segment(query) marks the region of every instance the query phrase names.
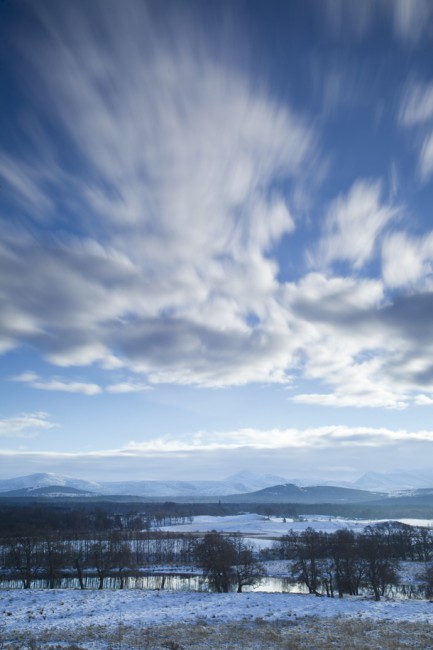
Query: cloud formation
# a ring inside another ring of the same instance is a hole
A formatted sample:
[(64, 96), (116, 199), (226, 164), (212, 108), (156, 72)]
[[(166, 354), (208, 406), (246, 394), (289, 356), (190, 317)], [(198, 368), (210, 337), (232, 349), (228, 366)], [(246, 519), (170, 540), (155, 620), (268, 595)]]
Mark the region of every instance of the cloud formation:
[(319, 258), (325, 266), (338, 261), (345, 261), (350, 263), (355, 269), (359, 269), (372, 257), (378, 236), (392, 218), (396, 216), (398, 210), (381, 202), (381, 181), (363, 181), (355, 182), (346, 197), (339, 196), (330, 206), (324, 224), (324, 234), (320, 243)]
[[(102, 392), (124, 394), (148, 390), (150, 384), (171, 383), (214, 387), (243, 385), (254, 382), (291, 384), (294, 375), (301, 375), (307, 386), (300, 394), (289, 393), (296, 403), (401, 409), (433, 391), (430, 365), (424, 353), (432, 351), (426, 326), (411, 321), (411, 308), (423, 319), (431, 319), (430, 268), (433, 249), (430, 232), (412, 237), (397, 220), (404, 211), (387, 199), (384, 180), (353, 176), (344, 191), (333, 188), (324, 202), (314, 201), (308, 216), (297, 210), (294, 197), (307, 192), (311, 178), (326, 167), (319, 122), (287, 96), (270, 91), (264, 76), (259, 78), (241, 62), (242, 44), (199, 40), (193, 18), (175, 12), (155, 17), (149, 3), (75, 2), (60, 8), (58, 2), (33, 5), (35, 28), (29, 41), (22, 34), (12, 41), (18, 67), (26, 72), (23, 92), (33, 109), (27, 150), (0, 151), (0, 168), (6, 205), (0, 248), (0, 350), (29, 345), (53, 365), (63, 368), (94, 365), (135, 375), (133, 380), (107, 381), (105, 385), (62, 378), (43, 379), (28, 372), (19, 379), (35, 389), (96, 395)], [(428, 5), (420, 0), (420, 4), (407, 3), (325, 3), (336, 22), (352, 21), (359, 25), (359, 39), (368, 32), (376, 12), (385, 12), (397, 37), (414, 43), (421, 39)], [(430, 135), (433, 106), (431, 83), (410, 83), (403, 94), (398, 121), (403, 128), (421, 129), (420, 170), (427, 181), (433, 169)], [(299, 242), (308, 228), (315, 233), (306, 259)]]
[[(126, 366), (149, 375), (151, 380), (211, 385), (282, 380), (291, 355), (290, 345), (278, 363), (286, 328), (280, 315), (275, 247), (296, 228), (285, 194), (276, 188), (280, 182), (292, 183), (314, 163), (316, 133), (307, 120), (276, 100), (242, 70), (224, 65), (210, 49), (201, 44), (197, 53), (187, 33), (162, 47), (152, 30), (145, 6), (134, 5), (134, 12), (112, 3), (110, 21), (100, 19), (107, 14), (105, 5), (94, 2), (85, 22), (77, 3), (60, 12), (54, 4), (48, 13), (43, 6), (35, 11), (45, 38), (31, 46), (22, 42), (20, 53), (55, 117), (57, 127), (84, 171), (71, 173), (69, 161), (61, 164), (56, 151), (50, 151), (34, 171), (28, 161), (8, 160), (9, 172), (3, 175), (7, 191), (16, 193), (29, 205), (35, 198), (32, 219), (55, 219), (57, 225), (50, 235), (8, 228), (2, 250), (4, 311), (12, 316), (0, 332), (5, 349), (29, 340), (52, 363), (64, 367), (97, 363), (107, 368)], [(49, 185), (55, 183), (55, 192), (73, 213), (75, 232), (65, 232), (48, 197)], [(96, 24), (103, 24), (104, 38), (96, 42), (93, 30)], [(17, 177), (21, 162), (25, 164), (27, 183)], [(56, 59), (56, 72), (46, 75), (48, 62)], [(137, 38), (137, 24), (144, 33)]]
[(391, 453), (401, 465), (410, 468), (419, 454), (427, 454), (433, 439), (433, 432), (429, 430), (394, 429), (383, 427), (363, 427), (330, 426), (302, 429), (244, 429), (222, 432), (202, 432), (189, 437), (177, 438), (164, 437), (132, 442), (122, 448), (87, 451), (23, 451), (0, 450), (0, 458), (6, 462), (11, 476), (39, 471), (53, 471), (75, 476), (92, 476), (93, 480), (122, 479), (133, 479), (170, 477), (188, 480), (195, 478), (223, 478), (243, 467), (250, 467), (259, 472), (279, 473), (289, 479), (304, 476), (318, 480), (345, 477), (350, 480), (358, 477), (362, 463), (372, 471), (382, 471)]
[(342, 0), (327, 0), (323, 4), (327, 21), (332, 34), (340, 37), (349, 35), (358, 39), (365, 37), (374, 27), (377, 20), (384, 19), (391, 29), (396, 39), (407, 46), (412, 47), (420, 42), (428, 30), (433, 11), (430, 0), (363, 0), (363, 2), (353, 3)]
[(48, 391), (56, 391), (72, 393), (79, 393), (90, 396), (100, 394), (105, 391), (114, 394), (119, 394), (144, 392), (153, 388), (147, 384), (131, 380), (124, 381), (108, 385), (104, 387), (94, 383), (65, 380), (61, 378), (56, 378), (47, 380), (41, 378), (35, 373), (31, 371), (26, 371), (10, 379), (13, 381), (27, 384), (33, 388)]
[(33, 437), (42, 431), (56, 427), (57, 425), (49, 420), (49, 414), (42, 412), (36, 412), (32, 413), (24, 413), (18, 416), (6, 418), (0, 420), (0, 437), (23, 438)]
[(87, 395), (95, 395), (101, 393), (103, 389), (98, 385), (93, 383), (81, 382), (64, 381), (60, 379), (41, 380), (37, 374), (30, 371), (27, 371), (17, 376), (13, 377), (13, 380), (24, 383), (28, 383), (31, 387), (42, 390), (51, 391), (56, 391), (72, 393), (79, 393)]

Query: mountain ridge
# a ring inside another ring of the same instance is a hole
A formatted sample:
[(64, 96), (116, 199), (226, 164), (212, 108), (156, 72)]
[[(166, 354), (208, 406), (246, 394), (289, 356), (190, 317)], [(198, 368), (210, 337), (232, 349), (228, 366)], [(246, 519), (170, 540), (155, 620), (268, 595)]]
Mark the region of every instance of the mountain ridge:
[(250, 494), (283, 486), (291, 485), (300, 490), (307, 488), (325, 489), (340, 488), (365, 492), (368, 499), (368, 492), (387, 494), (391, 495), (412, 490), (420, 490), (433, 489), (433, 473), (428, 470), (421, 472), (367, 472), (352, 483), (345, 481), (309, 481), (305, 479), (287, 479), (278, 475), (261, 474), (245, 470), (229, 476), (222, 480), (152, 480), (148, 479), (131, 481), (90, 481), (54, 473), (38, 473), (7, 479), (0, 479), (0, 495), (43, 495), (49, 496), (56, 493), (52, 488), (57, 488), (60, 495), (79, 493), (94, 496), (125, 496), (175, 498), (223, 497)]

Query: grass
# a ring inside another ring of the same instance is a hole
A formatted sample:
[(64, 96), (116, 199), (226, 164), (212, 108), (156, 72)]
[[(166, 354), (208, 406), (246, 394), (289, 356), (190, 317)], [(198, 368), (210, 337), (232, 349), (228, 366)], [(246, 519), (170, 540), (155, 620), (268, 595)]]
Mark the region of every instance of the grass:
[(254, 622), (224, 623), (214, 623), (198, 622), (194, 624), (174, 625), (142, 628), (125, 626), (115, 631), (100, 627), (85, 628), (74, 632), (74, 638), (68, 638), (59, 631), (42, 634), (39, 638), (21, 636), (14, 639), (0, 638), (0, 650), (92, 650), (97, 648), (101, 650), (309, 650), (335, 650), (345, 648), (352, 650), (413, 650), (418, 649), (433, 650), (433, 626), (427, 623), (412, 623), (362, 620), (339, 618), (327, 619), (310, 617), (291, 622), (266, 622), (260, 619)]

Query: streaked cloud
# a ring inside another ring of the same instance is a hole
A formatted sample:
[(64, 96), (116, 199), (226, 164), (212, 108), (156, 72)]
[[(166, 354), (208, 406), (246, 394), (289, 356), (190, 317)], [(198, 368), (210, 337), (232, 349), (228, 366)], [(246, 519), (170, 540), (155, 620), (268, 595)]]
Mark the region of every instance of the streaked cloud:
[(428, 31), (433, 12), (430, 0), (365, 0), (355, 3), (342, 0), (326, 0), (323, 4), (328, 25), (333, 36), (341, 38), (348, 35), (359, 40), (368, 36), (376, 25), (378, 20), (382, 20), (392, 31), (397, 40), (409, 47), (415, 47)]
[(433, 253), (433, 233), (426, 234), (424, 237), (411, 237), (406, 232), (398, 231), (391, 234), (384, 240), (382, 248), (382, 261), (383, 277), (386, 285), (393, 288), (400, 287), (405, 287), (410, 288), (420, 284), (422, 285), (432, 274)]
[(416, 396), (415, 401), (417, 405), (424, 406), (432, 406), (433, 404), (433, 396), (423, 395), (425, 394), (421, 394)]
[(433, 132), (425, 137), (421, 150), (420, 155), (419, 168), (420, 166), (420, 173), (422, 180), (426, 181), (432, 176), (433, 170)]
[(388, 0), (389, 5), (393, 13), (394, 23), (396, 34), (402, 38), (402, 40), (410, 44), (414, 44), (418, 42), (428, 29), (433, 12), (433, 8), (429, 0)]
[(419, 158), (418, 169), (421, 180), (425, 182), (429, 180), (433, 171), (433, 134), (432, 130), (433, 122), (433, 84), (431, 81), (425, 82), (415, 82), (411, 81), (407, 86), (401, 102), (399, 117), (400, 124), (407, 128), (416, 129), (416, 135), (415, 142), (419, 151)]
[(349, 427), (338, 425), (303, 429), (243, 429), (221, 432), (203, 432), (182, 437), (165, 437), (133, 442), (122, 448), (104, 448), (91, 451), (41, 451), (0, 449), (0, 457), (8, 466), (10, 476), (41, 471), (53, 471), (79, 477), (90, 477), (94, 480), (119, 480), (171, 478), (187, 480), (194, 478), (223, 478), (243, 467), (249, 467), (260, 473), (268, 472), (291, 478), (304, 476), (316, 480), (341, 478), (345, 476), (350, 480), (358, 477), (368, 467), (370, 471), (382, 471), (391, 454), (396, 462), (408, 468), (417, 466), (420, 454), (424, 461), (431, 447), (433, 432), (427, 429), (414, 430), (382, 427)]
[(319, 245), (319, 259), (325, 266), (338, 261), (350, 262), (355, 269), (359, 269), (372, 257), (377, 243), (378, 237), (388, 223), (399, 212), (396, 208), (381, 201), (382, 190), (380, 181), (359, 180), (353, 185), (347, 195), (338, 197), (331, 205), (328, 210), (324, 226), (324, 233)]
[[(5, 123), (10, 124), (0, 147), (0, 352), (5, 363), (4, 395), (50, 412), (69, 401), (82, 407), (67, 417), (61, 450), (88, 448), (88, 437), (99, 441), (91, 455), (35, 456), (35, 462), (106, 462), (120, 468), (124, 457), (137, 462), (150, 457), (168, 465), (169, 459), (242, 458), (242, 452), (272, 465), (281, 450), (330, 464), (333, 449), (363, 450), (429, 444), (428, 409), (433, 391), (433, 302), (430, 182), (433, 177), (433, 85), (424, 61), (433, 35), (433, 9), (427, 1), (380, 0), (278, 3), (274, 12), (260, 14), (241, 3), (167, 3), (102, 0), (61, 3), (49, 0), (6, 12), (5, 42), (0, 41), (0, 82), (11, 90), (5, 102)], [(306, 421), (328, 422), (337, 412), (349, 427), (306, 427)], [(391, 424), (407, 423), (415, 413), (418, 433), (394, 432)], [(376, 414), (390, 429), (350, 427), (350, 423), (372, 422)], [(207, 429), (212, 432), (178, 436), (175, 432)], [(100, 422), (101, 431), (87, 429), (89, 422)], [(137, 441), (125, 448), (125, 433)]]
[(293, 397), (293, 401), (298, 403), (316, 405), (347, 408), (345, 407), (366, 408), (378, 408), (403, 409), (407, 407), (408, 403), (405, 397), (396, 395), (389, 391), (382, 390), (375, 394), (373, 390), (358, 392), (353, 387), (345, 393), (337, 391), (330, 393), (302, 394), (298, 394)]
[(51, 421), (48, 413), (42, 412), (24, 413), (18, 416), (0, 419), (0, 437), (23, 438), (27, 438), (36, 436), (42, 431), (51, 429), (57, 426), (56, 424)]
[(42, 379), (35, 373), (31, 371), (25, 371), (19, 375), (12, 377), (12, 381), (25, 383), (33, 388), (41, 390), (80, 393), (86, 395), (97, 395), (105, 391), (109, 393), (120, 394), (142, 392), (153, 389), (147, 384), (131, 380), (110, 384), (104, 387), (94, 383), (82, 382), (65, 380), (60, 378), (48, 379)]
[(401, 441), (433, 441), (433, 431), (421, 431), (415, 432), (403, 430), (394, 430), (386, 428), (362, 427), (353, 427), (338, 425), (301, 429), (294, 428), (265, 430), (243, 429), (226, 432), (198, 433), (185, 440), (168, 437), (149, 440), (145, 442), (130, 442), (125, 450), (126, 453), (143, 452), (152, 454), (185, 452), (197, 450), (209, 450), (251, 447), (258, 449), (318, 448), (335, 446), (336, 442), (342, 446), (374, 446)]
[[(278, 266), (275, 252), (282, 239), (295, 231), (295, 221), (281, 183), (292, 184), (311, 173), (317, 157), (317, 135), (310, 120), (274, 98), (267, 88), (242, 70), (219, 60), (212, 48), (189, 38), (189, 31), (180, 32), (171, 45), (156, 39), (145, 6), (136, 6), (133, 13), (113, 3), (110, 21), (102, 20), (105, 42), (95, 41), (92, 28), (106, 13), (105, 5), (93, 3), (85, 24), (77, 4), (46, 12), (44, 7), (34, 8), (45, 35), (43, 43), (22, 43), (20, 52), (52, 113), (56, 124), (82, 163), (72, 176), (51, 151), (33, 173), (29, 165), (29, 184), (22, 187), (4, 174), (6, 192), (22, 192), (31, 201), (33, 186), (43, 193), (47, 179), (55, 179), (57, 197), (78, 207), (75, 232), (49, 238), (11, 229), (4, 250), (8, 273), (4, 275), (2, 311), (15, 315), (2, 334), (7, 347), (30, 341), (51, 364), (64, 367), (98, 364), (106, 368), (125, 367), (147, 374), (151, 381), (225, 385), (259, 381), (283, 381), (291, 353), (278, 304)], [(47, 65), (55, 58), (56, 72), (47, 76)], [(19, 168), (22, 161), (14, 159), (12, 169)], [(14, 325), (20, 322), (28, 323), (23, 330)], [(80, 32), (80, 47), (75, 41), (75, 34)], [(143, 31), (137, 41), (137, 23)]]
[(108, 393), (115, 393), (119, 394), (128, 393), (144, 392), (152, 389), (152, 387), (147, 384), (140, 383), (134, 382), (120, 382), (118, 383), (109, 385), (106, 389)]
[(33, 388), (41, 390), (75, 393), (79, 393), (87, 395), (95, 395), (101, 393), (103, 389), (98, 385), (93, 383), (83, 382), (66, 381), (56, 378), (48, 380), (41, 380), (37, 374), (30, 371), (25, 372), (12, 378), (15, 381), (29, 384)]
[(410, 83), (405, 91), (400, 108), (400, 121), (403, 125), (412, 126), (422, 124), (433, 120), (433, 83), (418, 83)]

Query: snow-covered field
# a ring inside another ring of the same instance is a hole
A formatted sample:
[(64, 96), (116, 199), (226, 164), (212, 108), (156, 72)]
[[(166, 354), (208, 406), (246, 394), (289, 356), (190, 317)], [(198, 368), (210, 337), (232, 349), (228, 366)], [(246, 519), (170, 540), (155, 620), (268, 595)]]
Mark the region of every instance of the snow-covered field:
[[(306, 515), (295, 520), (289, 517), (267, 517), (253, 513), (246, 513), (241, 515), (225, 516), (195, 516), (191, 522), (163, 527), (161, 530), (177, 532), (195, 532), (202, 533), (213, 530), (223, 533), (240, 533), (248, 537), (275, 538), (283, 536), (291, 530), (300, 532), (310, 527), (318, 531), (327, 532), (334, 532), (340, 529), (348, 529), (361, 533), (367, 525), (371, 525), (380, 522), (376, 520), (369, 520), (349, 519), (319, 515)], [(398, 519), (397, 521), (414, 526), (432, 527), (433, 521), (422, 519)]]
[(202, 626), (236, 623), (249, 624), (260, 622), (309, 626), (306, 618), (319, 617), (326, 625), (337, 616), (338, 621), (392, 622), (396, 627), (402, 622), (427, 625), (433, 632), (433, 604), (426, 601), (385, 601), (377, 603), (370, 600), (358, 598), (330, 599), (306, 595), (263, 593), (228, 594), (157, 591), (138, 591), (12, 590), (0, 592), (0, 609), (1, 617), (0, 630), (2, 647), (25, 647), (25, 639), (49, 639), (51, 643), (74, 642), (87, 649), (107, 650), (106, 635), (115, 635), (128, 630), (143, 630), (149, 627), (192, 626), (198, 623)]
[[(384, 600), (378, 603), (368, 598), (348, 597), (341, 599), (321, 598), (304, 594), (270, 593), (266, 591), (222, 594), (203, 592), (156, 590), (30, 590), (0, 590), (0, 649), (5, 650), (25, 650), (33, 648), (51, 650), (159, 650), (164, 648), (203, 650), (301, 650), (315, 648), (342, 648), (350, 644), (352, 650), (378, 648), (382, 650), (417, 649), (433, 649), (433, 603), (420, 600)], [(213, 529), (227, 533), (240, 532), (256, 543), (269, 544), (290, 530), (302, 531), (309, 527), (329, 532), (344, 528), (360, 531), (373, 522), (316, 516), (306, 516), (295, 521), (276, 517), (266, 518), (255, 513), (228, 517), (195, 517), (191, 523), (164, 528), (181, 532), (205, 532)], [(267, 567), (270, 576), (285, 576), (289, 568), (287, 562), (268, 562)], [(416, 583), (416, 568), (411, 564), (402, 568), (408, 583)], [(431, 527), (432, 522), (424, 520), (403, 520), (407, 524)]]

